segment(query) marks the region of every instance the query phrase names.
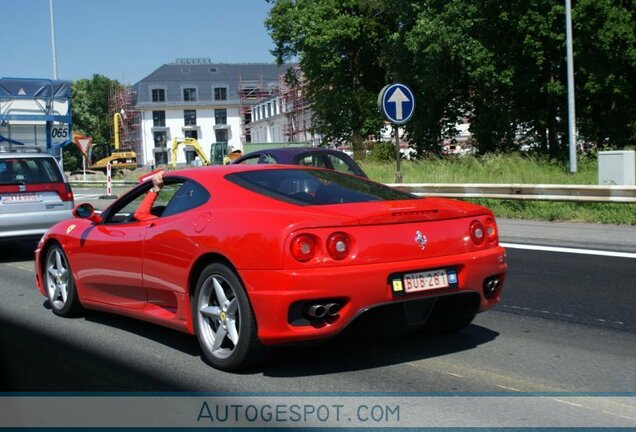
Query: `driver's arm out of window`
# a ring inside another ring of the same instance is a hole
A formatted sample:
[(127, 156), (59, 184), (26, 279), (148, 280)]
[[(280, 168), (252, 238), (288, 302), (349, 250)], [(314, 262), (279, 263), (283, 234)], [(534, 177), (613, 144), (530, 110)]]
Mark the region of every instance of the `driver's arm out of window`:
[(150, 213), (150, 211), (159, 193), (151, 190), (146, 194), (146, 195), (135, 212), (134, 215), (135, 219), (142, 221), (152, 220), (158, 217)]

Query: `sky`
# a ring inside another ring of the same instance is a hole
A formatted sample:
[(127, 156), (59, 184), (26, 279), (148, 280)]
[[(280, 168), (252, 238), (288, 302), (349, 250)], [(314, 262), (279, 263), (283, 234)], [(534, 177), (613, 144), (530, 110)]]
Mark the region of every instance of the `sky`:
[[(274, 45), (263, 23), (271, 6), (264, 0), (53, 0), (57, 69), (58, 79), (69, 80), (91, 78), (93, 74), (101, 74), (125, 84), (134, 84), (165, 63), (173, 62), (178, 58), (209, 58), (216, 63), (270, 63), (276, 61), (270, 52)], [(0, 48), (0, 77), (39, 78), (53, 78), (53, 60), (51, 36), (49, 0), (0, 0), (0, 37), (3, 42)]]

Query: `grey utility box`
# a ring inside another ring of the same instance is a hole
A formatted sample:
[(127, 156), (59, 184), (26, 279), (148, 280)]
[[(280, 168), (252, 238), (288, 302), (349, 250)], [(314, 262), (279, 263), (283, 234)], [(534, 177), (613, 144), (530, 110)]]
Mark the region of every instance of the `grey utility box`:
[(600, 185), (635, 185), (636, 181), (635, 170), (636, 172), (636, 164), (635, 151), (631, 150), (629, 151), (602, 151), (598, 153), (598, 181)]

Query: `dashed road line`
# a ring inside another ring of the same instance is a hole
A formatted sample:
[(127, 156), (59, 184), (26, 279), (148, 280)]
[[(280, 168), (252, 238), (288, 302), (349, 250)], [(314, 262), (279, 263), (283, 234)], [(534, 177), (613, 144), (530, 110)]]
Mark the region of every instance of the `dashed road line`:
[(520, 311), (532, 313), (542, 315), (548, 315), (566, 319), (571, 321), (596, 322), (604, 324), (610, 324), (620, 326), (625, 326), (624, 322), (620, 321), (611, 320), (600, 318), (578, 318), (571, 314), (562, 313), (558, 312), (553, 312), (545, 310), (529, 308), (530, 307), (523, 307), (511, 305), (499, 305), (497, 310), (501, 310), (505, 311), (506, 309), (516, 311)]

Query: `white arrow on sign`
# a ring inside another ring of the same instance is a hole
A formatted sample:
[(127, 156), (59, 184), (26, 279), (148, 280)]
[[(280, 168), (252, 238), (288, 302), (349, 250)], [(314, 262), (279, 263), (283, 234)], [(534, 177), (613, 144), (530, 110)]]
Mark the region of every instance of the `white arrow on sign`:
[(402, 104), (406, 102), (410, 102), (410, 99), (403, 93), (398, 86), (388, 100), (388, 102), (392, 102), (396, 104), (396, 120), (403, 120)]

